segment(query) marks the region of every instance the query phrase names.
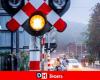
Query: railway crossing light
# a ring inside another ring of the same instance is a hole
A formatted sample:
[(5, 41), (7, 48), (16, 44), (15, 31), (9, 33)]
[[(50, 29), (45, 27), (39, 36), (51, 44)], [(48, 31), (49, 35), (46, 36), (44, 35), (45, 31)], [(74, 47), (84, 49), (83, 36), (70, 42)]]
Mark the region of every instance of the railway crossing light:
[(1, 0), (2, 7), (6, 10), (4, 11), (6, 11), (12, 16), (15, 14), (24, 6), (25, 2), (24, 0)]
[(36, 11), (23, 25), (22, 26), (27, 32), (33, 36), (40, 36), (46, 33), (47, 32), (49, 32), (52, 28), (52, 26), (48, 23), (46, 18), (44, 14), (42, 12), (38, 11)]
[(55, 12), (61, 16), (68, 10), (70, 6), (71, 0), (49, 0), (49, 5)]
[(35, 15), (31, 17), (29, 23), (30, 27), (34, 30), (37, 31), (39, 31), (43, 29), (46, 23), (46, 21), (44, 17), (40, 15)]

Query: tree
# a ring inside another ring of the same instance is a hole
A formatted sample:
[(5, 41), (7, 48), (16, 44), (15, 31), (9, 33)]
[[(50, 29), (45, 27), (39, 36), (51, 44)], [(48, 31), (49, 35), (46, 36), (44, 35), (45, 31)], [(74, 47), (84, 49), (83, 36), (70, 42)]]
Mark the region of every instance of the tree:
[(91, 16), (88, 27), (88, 40), (87, 41), (88, 49), (92, 56), (96, 55), (96, 56), (99, 60), (100, 62), (100, 3), (97, 3), (97, 4), (94, 9), (92, 14), (91, 15)]
[(23, 52), (20, 53), (20, 62), (19, 67), (20, 65), (20, 71), (27, 70), (29, 70), (29, 64), (28, 66), (29, 60), (29, 54), (28, 53), (23, 51)]

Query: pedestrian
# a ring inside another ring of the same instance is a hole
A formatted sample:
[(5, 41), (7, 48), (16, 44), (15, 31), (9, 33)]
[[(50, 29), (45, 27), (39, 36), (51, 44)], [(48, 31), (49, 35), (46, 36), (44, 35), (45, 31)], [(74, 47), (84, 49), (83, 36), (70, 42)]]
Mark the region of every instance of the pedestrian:
[(16, 54), (13, 54), (13, 64), (14, 70), (17, 70), (18, 64), (17, 58)]
[(9, 54), (8, 56), (7, 54), (6, 61), (6, 69), (7, 71), (11, 71), (12, 69), (12, 65), (11, 54)]
[(59, 58), (58, 57), (54, 63), (55, 67), (56, 72), (57, 71), (62, 71), (61, 63)]
[(66, 55), (64, 55), (62, 62), (62, 64), (65, 68), (67, 71), (66, 66), (68, 65), (68, 61), (66, 57)]

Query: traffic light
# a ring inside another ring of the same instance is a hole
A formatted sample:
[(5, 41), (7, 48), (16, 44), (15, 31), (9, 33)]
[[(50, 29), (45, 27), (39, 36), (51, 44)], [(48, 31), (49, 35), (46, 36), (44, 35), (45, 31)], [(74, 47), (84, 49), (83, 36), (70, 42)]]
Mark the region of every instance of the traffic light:
[(2, 7), (8, 12), (11, 16), (18, 12), (24, 5), (24, 0), (1, 0)]
[(55, 28), (54, 30), (53, 28), (48, 34), (46, 37), (45, 50), (46, 52), (50, 51), (50, 53), (54, 52), (54, 51), (57, 47), (56, 32)]
[(25, 30), (26, 31), (33, 36), (40, 36), (46, 33), (47, 32), (49, 32), (52, 28), (52, 27), (47, 21), (45, 16), (42, 12), (36, 11), (23, 25), (22, 26)]
[(61, 16), (69, 9), (70, 5), (70, 0), (49, 0), (49, 6), (57, 13)]
[(51, 54), (57, 47), (57, 44), (55, 43), (45, 43), (45, 51), (47, 52), (49, 49)]

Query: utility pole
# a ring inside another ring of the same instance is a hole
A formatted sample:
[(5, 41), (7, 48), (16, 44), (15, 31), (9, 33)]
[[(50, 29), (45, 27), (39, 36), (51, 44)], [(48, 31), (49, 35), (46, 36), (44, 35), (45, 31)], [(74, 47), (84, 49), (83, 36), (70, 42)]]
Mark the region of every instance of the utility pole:
[(75, 43), (76, 47), (76, 54), (74, 55), (78, 56), (77, 47), (77, 43)]
[(11, 55), (13, 52), (13, 32), (11, 32)]
[(13, 61), (13, 32), (11, 32), (11, 59), (12, 67), (11, 65), (13, 71), (14, 68)]
[(83, 49), (82, 47), (83, 47), (81, 42), (81, 57), (83, 57), (82, 53)]
[(19, 30), (17, 30), (16, 33), (16, 53), (17, 61), (18, 65), (17, 63), (17, 68), (19, 71), (20, 60), (19, 47)]

